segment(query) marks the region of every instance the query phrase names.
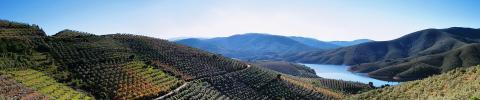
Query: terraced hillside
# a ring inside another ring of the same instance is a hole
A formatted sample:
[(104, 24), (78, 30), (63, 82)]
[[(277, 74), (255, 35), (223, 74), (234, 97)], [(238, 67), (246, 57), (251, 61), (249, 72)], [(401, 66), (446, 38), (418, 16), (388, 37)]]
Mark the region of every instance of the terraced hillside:
[(480, 97), (480, 66), (476, 66), (468, 68), (459, 68), (445, 73), (420, 80), (408, 82), (399, 85), (371, 91), (357, 95), (349, 99), (356, 100), (381, 100), (402, 99), (406, 100), (419, 99), (445, 100), (468, 100), (466, 99), (474, 100), (478, 100)]
[[(1, 20), (0, 25), (0, 87), (0, 99), (122, 99), (233, 99), (237, 100), (262, 99), (340, 99), (364, 89), (371, 89), (364, 84), (342, 81), (332, 82), (310, 82), (305, 79), (280, 73), (211, 53), (159, 39), (149, 37), (125, 34), (99, 35), (70, 30), (64, 30), (52, 36), (46, 36), (39, 26)], [(313, 80), (327, 80), (320, 78), (316, 78)]]
[(17, 71), (13, 70), (9, 70), (3, 73), (11, 77), (18, 82), (25, 86), (34, 90), (36, 90), (50, 99), (59, 99), (63, 100), (68, 99), (81, 99), (88, 100), (93, 98), (84, 93), (75, 90), (69, 87), (64, 84), (59, 83), (54, 79), (44, 74), (44, 73), (29, 69), (24, 69), (26, 70), (19, 70)]

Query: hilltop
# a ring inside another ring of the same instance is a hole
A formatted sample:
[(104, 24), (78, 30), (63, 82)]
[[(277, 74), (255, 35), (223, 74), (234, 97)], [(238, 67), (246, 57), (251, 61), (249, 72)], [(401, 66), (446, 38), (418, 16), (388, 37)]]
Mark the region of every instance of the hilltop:
[(281, 73), (212, 53), (160, 39), (143, 36), (126, 34), (95, 35), (90, 33), (71, 30), (64, 30), (52, 36), (46, 36), (38, 26), (8, 21), (0, 21), (8, 24), (0, 24), (0, 86), (5, 88), (0, 88), (0, 98), (11, 99), (130, 99), (233, 99), (237, 100), (254, 99), (342, 99), (359, 91), (371, 89), (368, 85), (354, 82), (331, 80), (320, 78), (306, 79)]

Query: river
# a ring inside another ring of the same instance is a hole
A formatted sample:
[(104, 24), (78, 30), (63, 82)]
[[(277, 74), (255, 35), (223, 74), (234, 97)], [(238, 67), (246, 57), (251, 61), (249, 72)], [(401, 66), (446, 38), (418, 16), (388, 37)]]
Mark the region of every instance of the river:
[(302, 64), (309, 67), (315, 70), (316, 74), (321, 77), (330, 79), (334, 79), (350, 81), (354, 81), (368, 84), (369, 82), (373, 82), (374, 86), (376, 86), (378, 87), (385, 84), (394, 85), (398, 84), (400, 82), (390, 82), (376, 79), (368, 77), (359, 73), (353, 73), (348, 71), (348, 66), (340, 65), (333, 65), (315, 64)]

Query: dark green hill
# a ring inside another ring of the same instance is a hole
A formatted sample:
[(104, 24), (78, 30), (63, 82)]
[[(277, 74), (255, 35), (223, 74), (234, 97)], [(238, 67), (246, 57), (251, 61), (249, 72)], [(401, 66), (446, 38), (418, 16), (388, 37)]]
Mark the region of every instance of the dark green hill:
[(72, 30), (66, 29), (64, 30), (63, 30), (52, 36), (56, 37), (69, 38), (71, 38), (83, 36), (94, 36), (94, 35), (89, 33)]
[(45, 32), (38, 26), (34, 24), (32, 25), (24, 23), (14, 22), (0, 19), (0, 37), (4, 37), (21, 36), (46, 36)]
[(288, 55), (286, 58), (291, 61), (295, 61), (309, 63), (340, 64), (353, 65), (349, 70), (356, 72), (369, 73), (369, 76), (380, 79), (395, 81), (402, 81), (419, 79), (424, 77), (453, 69), (452, 66), (465, 67), (480, 64), (477, 47), (479, 46), (475, 44), (480, 42), (480, 30), (477, 29), (453, 27), (454, 28), (442, 29), (429, 29), (415, 32), (394, 40), (388, 41), (371, 42), (332, 50), (327, 51), (309, 52), (299, 53), (292, 55)]
[(282, 61), (257, 61), (253, 62), (250, 63), (269, 69), (283, 73), (295, 76), (304, 77), (308, 77), (313, 78), (318, 77), (313, 69), (310, 68), (304, 65), (302, 65), (294, 63)]
[[(95, 35), (89, 33), (69, 30), (64, 30), (53, 36), (33, 35), (36, 31), (29, 32), (23, 31), (0, 31), (0, 76), (0, 99), (87, 99), (194, 99), (233, 99), (237, 100), (266, 99), (341, 99), (362, 89), (370, 89), (363, 84), (343, 81), (324, 81), (320, 79), (314, 84), (294, 76), (290, 76), (232, 59), (190, 47), (176, 44), (165, 40), (142, 36), (125, 34)], [(9, 26), (1, 29), (16, 29)], [(28, 26), (27, 23), (15, 26)]]

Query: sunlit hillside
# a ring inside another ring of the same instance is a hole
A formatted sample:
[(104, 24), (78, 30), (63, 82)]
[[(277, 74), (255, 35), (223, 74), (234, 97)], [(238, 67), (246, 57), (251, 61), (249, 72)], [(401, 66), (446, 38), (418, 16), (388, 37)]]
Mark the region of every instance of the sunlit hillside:
[(355, 96), (349, 99), (358, 100), (382, 100), (403, 99), (407, 100), (418, 99), (446, 100), (464, 100), (468, 99), (477, 100), (480, 98), (480, 66), (474, 66), (470, 68), (460, 68), (438, 75), (426, 78), (422, 80), (407, 82), (397, 86), (387, 87), (382, 89), (374, 90), (364, 93)]

